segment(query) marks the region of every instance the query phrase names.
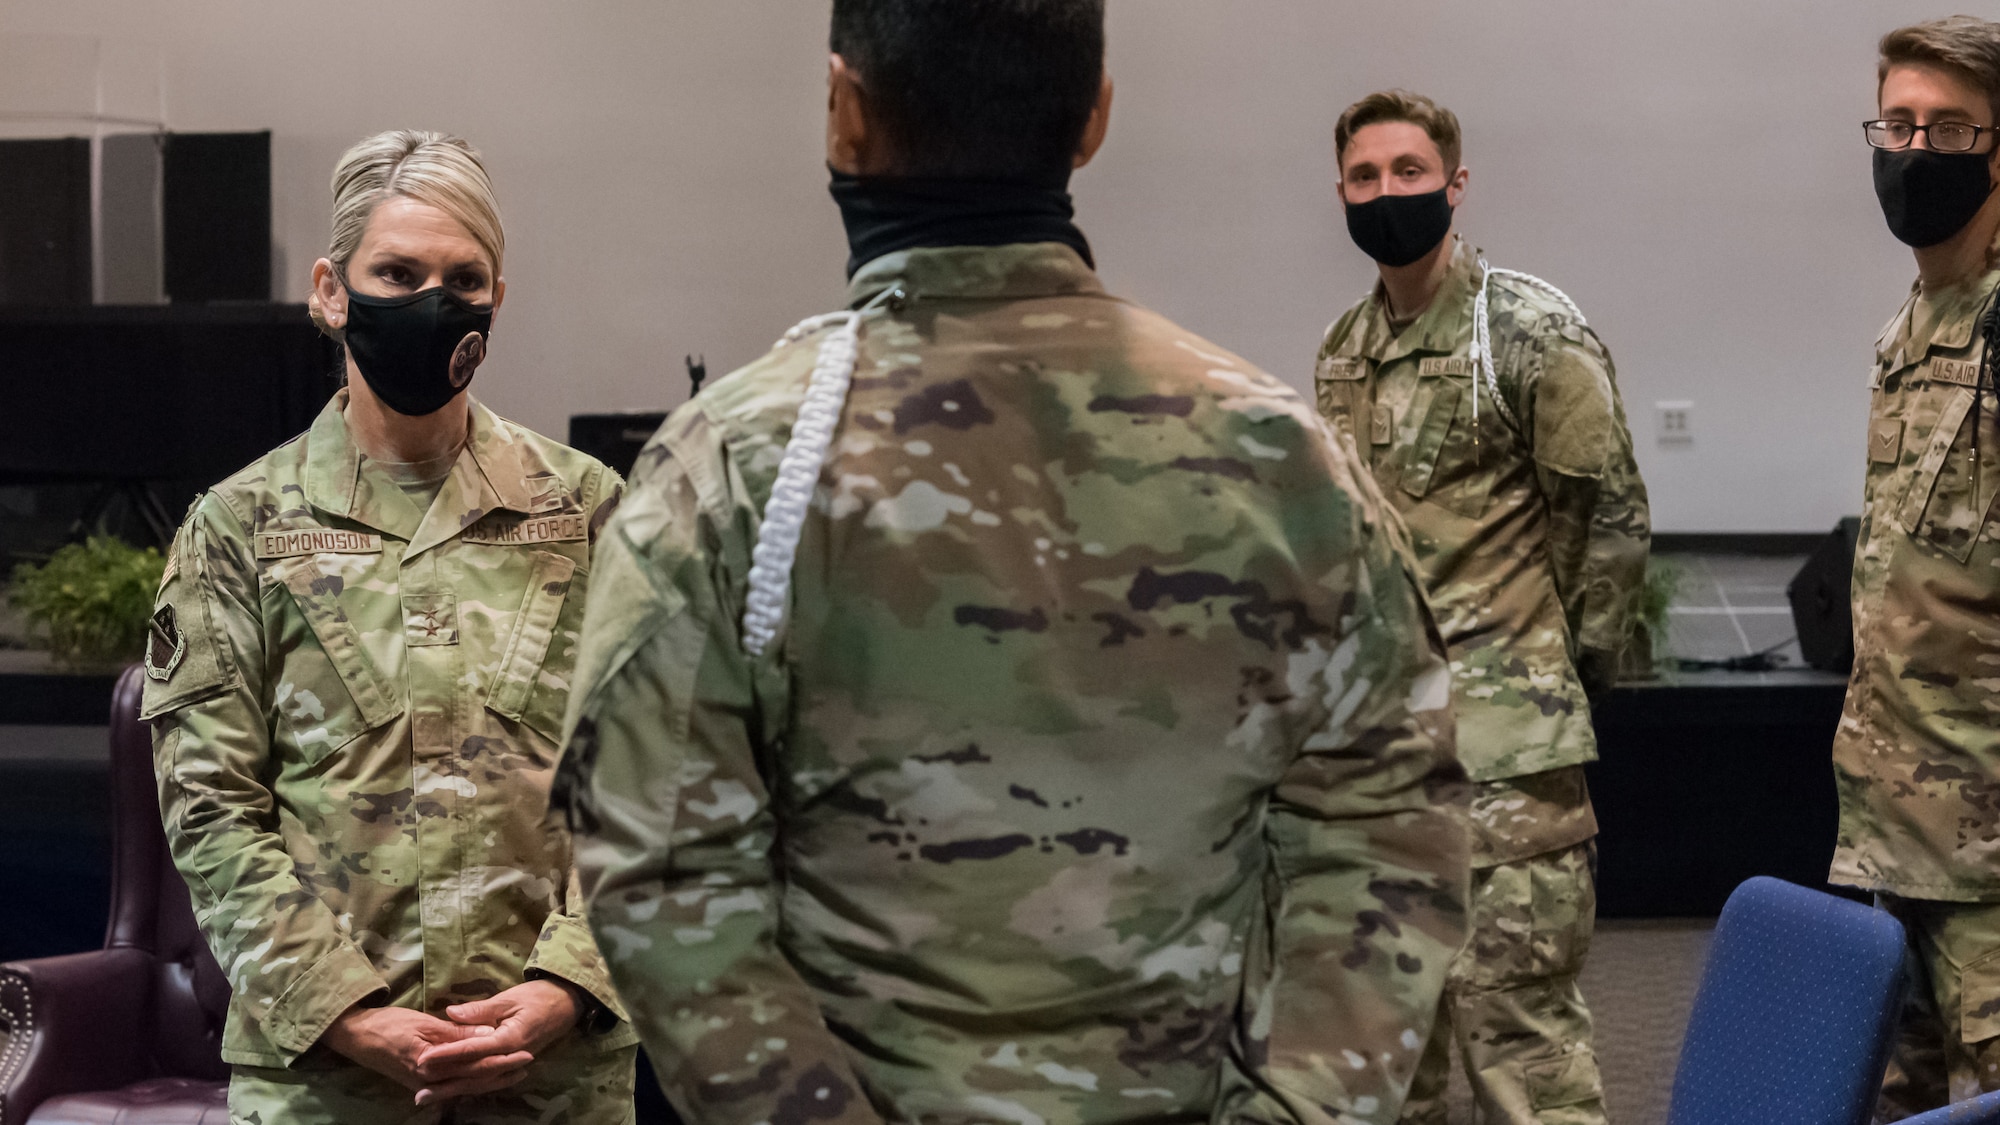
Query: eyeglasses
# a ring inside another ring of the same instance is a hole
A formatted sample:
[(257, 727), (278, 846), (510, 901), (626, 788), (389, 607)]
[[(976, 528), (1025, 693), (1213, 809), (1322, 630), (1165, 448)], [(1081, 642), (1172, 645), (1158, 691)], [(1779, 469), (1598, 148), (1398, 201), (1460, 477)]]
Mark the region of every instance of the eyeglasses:
[(1918, 132), (1924, 133), (1930, 148), (1935, 151), (1953, 153), (1970, 151), (1977, 143), (1981, 134), (1996, 131), (1990, 127), (1982, 127), (1960, 122), (1935, 122), (1928, 125), (1917, 125), (1911, 122), (1894, 120), (1875, 120), (1862, 123), (1867, 144), (1879, 149), (1898, 150), (1909, 148)]

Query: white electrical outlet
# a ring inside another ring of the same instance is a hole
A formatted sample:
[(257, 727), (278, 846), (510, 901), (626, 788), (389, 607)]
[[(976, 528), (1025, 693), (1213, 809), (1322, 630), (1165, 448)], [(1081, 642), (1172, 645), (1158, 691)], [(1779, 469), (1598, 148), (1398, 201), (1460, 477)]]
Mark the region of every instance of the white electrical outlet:
[(1691, 446), (1694, 440), (1692, 426), (1694, 403), (1688, 400), (1656, 401), (1656, 436), (1658, 444), (1664, 446)]

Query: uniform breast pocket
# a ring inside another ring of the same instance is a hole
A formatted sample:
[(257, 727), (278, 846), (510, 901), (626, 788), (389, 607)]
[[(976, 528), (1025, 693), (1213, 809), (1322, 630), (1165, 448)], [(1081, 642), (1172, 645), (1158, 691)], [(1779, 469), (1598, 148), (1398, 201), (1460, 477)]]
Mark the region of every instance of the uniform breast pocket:
[(1492, 468), (1482, 465), (1471, 419), (1470, 387), (1444, 378), (1426, 378), (1411, 406), (1416, 428), (1409, 441), (1400, 484), (1407, 494), (1439, 505), (1468, 518), (1479, 518), (1487, 506), (1495, 474)]
[[(1968, 420), (1973, 404), (1973, 391), (1962, 387), (1951, 396), (1922, 445), (1907, 492), (1903, 496), (1897, 520), (1905, 532), (1964, 564), (1991, 514), (1995, 490), (2000, 490), (2000, 453), (2000, 436), (1982, 434), (1977, 472), (1971, 462), (1971, 427)], [(1907, 443), (1913, 435), (1904, 434), (1902, 440)]]
[(349, 596), (343, 576), (323, 570), (311, 556), (300, 556), (275, 564), (269, 573), (298, 611), (311, 637), (287, 646), (274, 691), (274, 704), (291, 731), (291, 741), (308, 764), (314, 764), (362, 734), (390, 722), (403, 712), (401, 693), (390, 689), (362, 644), (361, 635), (342, 602)]
[(570, 597), (572, 586), (580, 580), (575, 560), (553, 552), (535, 552), (531, 573), (486, 701), (489, 711), (539, 732), (552, 743), (559, 741), (581, 623), (582, 597)]

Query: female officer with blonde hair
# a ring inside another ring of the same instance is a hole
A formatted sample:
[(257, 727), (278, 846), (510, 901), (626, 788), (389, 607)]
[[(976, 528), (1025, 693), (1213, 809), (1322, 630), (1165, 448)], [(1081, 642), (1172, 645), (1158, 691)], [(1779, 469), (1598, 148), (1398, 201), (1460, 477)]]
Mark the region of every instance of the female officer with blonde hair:
[(153, 720), (164, 825), (208, 942), (233, 986), (222, 1055), (234, 1068), (229, 1097), (234, 1122), (628, 1122), (635, 1044), (581, 915), (568, 835), (543, 817), (588, 578), (591, 540), (621, 494), (618, 476), (596, 461), (496, 416), (467, 394), (504, 295), (502, 226), (482, 159), (461, 139), (402, 130), (363, 140), (336, 167), (331, 250), (313, 266), (312, 317), (346, 348), (346, 380), (309, 431), (202, 495), (177, 536), (148, 642), (144, 715)]

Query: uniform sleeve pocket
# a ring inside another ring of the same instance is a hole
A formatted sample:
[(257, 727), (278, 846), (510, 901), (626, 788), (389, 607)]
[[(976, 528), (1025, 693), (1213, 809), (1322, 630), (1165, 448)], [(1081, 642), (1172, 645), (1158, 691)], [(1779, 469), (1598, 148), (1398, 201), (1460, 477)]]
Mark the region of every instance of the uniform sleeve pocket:
[(1960, 1012), (1961, 1038), (1967, 1044), (1982, 1042), (2000, 1035), (2000, 950), (1995, 950), (1971, 961), (1960, 972), (1961, 1007)]
[[(339, 576), (325, 574), (308, 555), (277, 563), (270, 573), (282, 585), (306, 621), (329, 667), (316, 675), (311, 661), (300, 653), (287, 660), (275, 693), (278, 709), (295, 726), (297, 744), (308, 761), (316, 761), (360, 734), (389, 722), (403, 711), (399, 694), (390, 692), (362, 644), (358, 632), (339, 601), (345, 584)], [(336, 679), (348, 698), (328, 700), (319, 694)]]
[(535, 566), (486, 702), (488, 709), (505, 718), (528, 725), (553, 741), (558, 740), (569, 688), (567, 675), (553, 675), (546, 666), (553, 641), (562, 626), (567, 596), (577, 566), (573, 559), (551, 552), (537, 552)]
[(226, 660), (224, 633), (215, 617), (214, 599), (203, 584), (201, 569), (188, 563), (184, 556), (190, 533), (183, 529), (169, 549), (168, 562), (158, 598), (150, 618), (142, 659), (145, 675), (140, 718), (147, 721), (222, 692), (234, 682), (232, 665)]

